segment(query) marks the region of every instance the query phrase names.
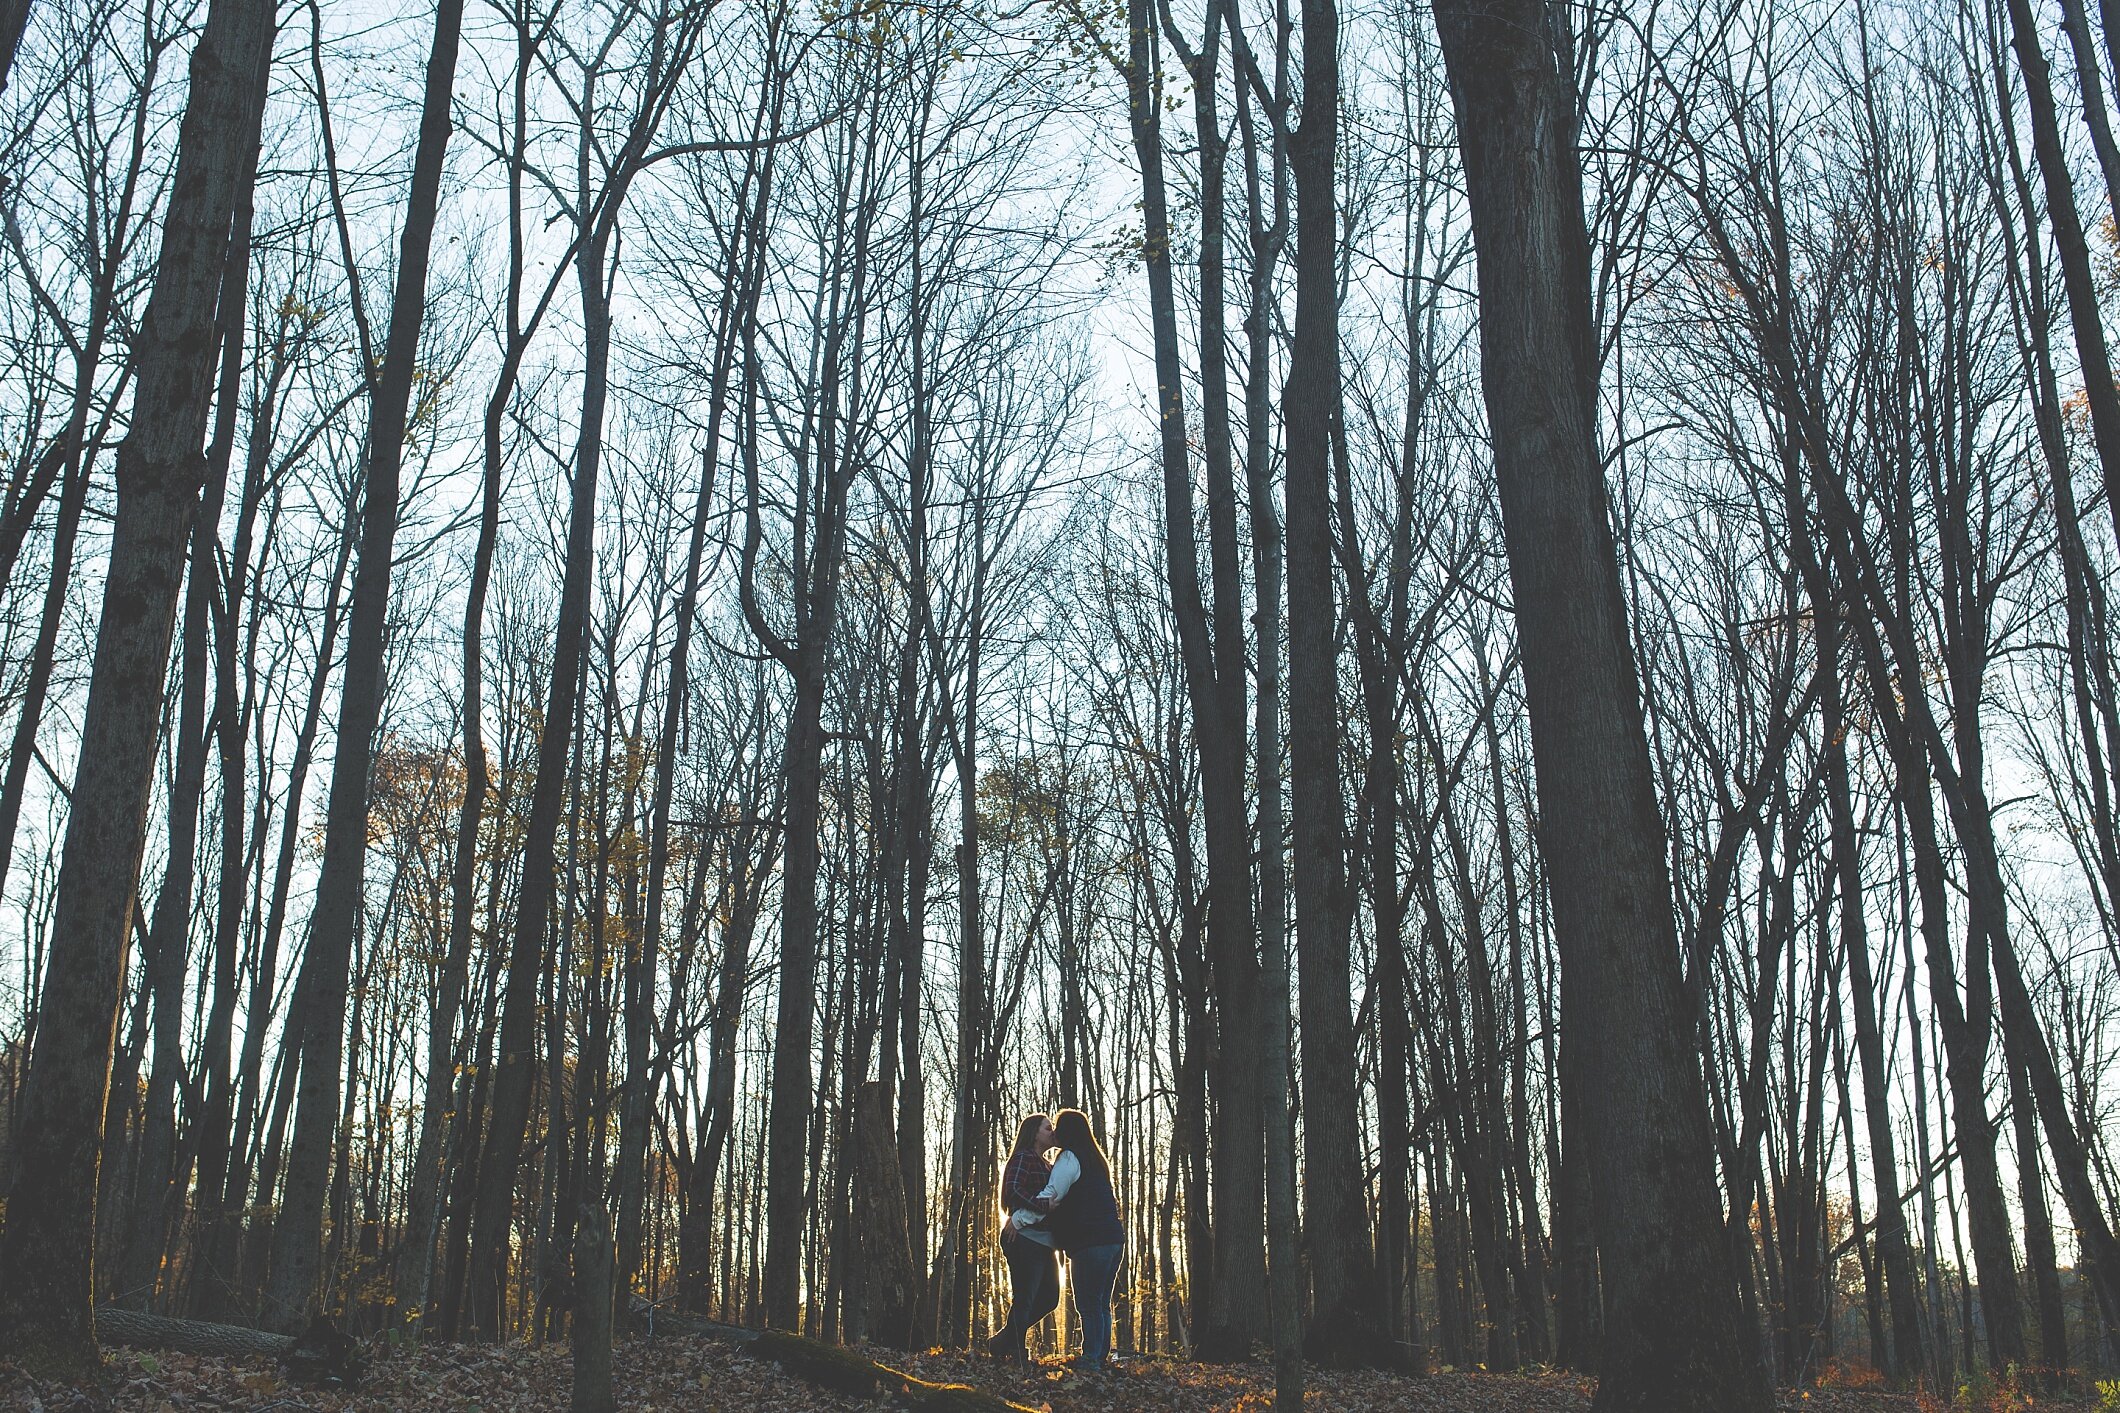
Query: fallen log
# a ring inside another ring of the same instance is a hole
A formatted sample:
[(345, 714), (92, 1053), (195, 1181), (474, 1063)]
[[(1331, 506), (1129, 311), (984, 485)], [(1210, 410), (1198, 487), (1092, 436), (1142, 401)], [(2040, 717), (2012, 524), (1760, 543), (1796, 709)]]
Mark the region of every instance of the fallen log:
[(337, 1330), (328, 1319), (318, 1315), (300, 1336), (287, 1336), (247, 1327), (178, 1319), (107, 1306), (96, 1310), (96, 1329), (99, 1343), (217, 1357), (266, 1357), (278, 1360), (291, 1376), (307, 1384), (350, 1384), (357, 1381), (365, 1365), (357, 1341)]
[(869, 1358), (846, 1347), (772, 1330), (763, 1331), (635, 1306), (641, 1328), (657, 1333), (716, 1339), (732, 1343), (753, 1356), (772, 1361), (788, 1373), (816, 1387), (859, 1398), (886, 1397), (897, 1407), (935, 1413), (1036, 1413), (1031, 1408), (970, 1385), (930, 1381)]
[(100, 1344), (221, 1357), (280, 1357), (293, 1347), (293, 1337), (245, 1327), (172, 1318), (105, 1306), (96, 1312), (95, 1325)]

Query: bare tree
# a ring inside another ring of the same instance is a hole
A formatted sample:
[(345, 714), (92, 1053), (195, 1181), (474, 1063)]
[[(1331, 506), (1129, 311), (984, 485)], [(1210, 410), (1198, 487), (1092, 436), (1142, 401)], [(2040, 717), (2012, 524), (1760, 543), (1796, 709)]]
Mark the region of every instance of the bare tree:
[(1735, 1299), (1715, 1252), (1716, 1206), (1707, 1110), (1683, 999), (1663, 843), (1596, 441), (1594, 336), (1564, 15), (1546, 4), (1450, 0), (1437, 13), (1456, 105), (1480, 275), (1482, 360), (1529, 704), (1557, 938), (1564, 958), (1563, 1022), (1581, 1046), (1566, 1058), (1589, 1076), (1600, 1263), (1607, 1315), (1597, 1405), (1600, 1409), (1765, 1408), (1770, 1402), (1759, 1367), (1739, 1334)]
[[(54, 948), (40, 1001), (43, 1020), (17, 1111), (20, 1135), (0, 1252), (0, 1329), (25, 1366), (87, 1379), (98, 1369), (92, 1308), (97, 1179), (111, 1050), (144, 842), (161, 695), (184, 560), (200, 486), (220, 301), (227, 279), (232, 227), (251, 180), (274, 30), (269, 6), (224, 0), (212, 6), (191, 63), (191, 83), (155, 288), (142, 326), (131, 428), (119, 455), (120, 500), (56, 900)], [(221, 337), (239, 337), (241, 303), (224, 318)]]

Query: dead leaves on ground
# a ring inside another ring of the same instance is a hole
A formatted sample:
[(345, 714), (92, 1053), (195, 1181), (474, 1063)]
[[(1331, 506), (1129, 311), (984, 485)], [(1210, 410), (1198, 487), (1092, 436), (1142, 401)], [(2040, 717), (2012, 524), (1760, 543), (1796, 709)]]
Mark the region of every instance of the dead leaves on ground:
[[(114, 1351), (107, 1356), (108, 1390), (99, 1397), (40, 1383), (0, 1361), (0, 1409), (61, 1413), (183, 1413), (207, 1409), (246, 1413), (394, 1413), (404, 1409), (440, 1413), (561, 1413), (569, 1404), (571, 1365), (566, 1345), (559, 1345), (430, 1346), (410, 1354), (376, 1357), (358, 1389), (318, 1391), (290, 1383), (267, 1361)], [(1265, 1362), (1222, 1366), (1135, 1358), (1102, 1375), (1084, 1375), (1054, 1360), (1016, 1371), (940, 1350), (912, 1356), (866, 1351), (926, 1380), (972, 1384), (1045, 1413), (1264, 1413), (1272, 1407), (1272, 1370)], [(775, 1413), (854, 1413), (891, 1406), (889, 1397), (865, 1399), (824, 1391), (718, 1340), (668, 1337), (620, 1344), (614, 1359), (619, 1407), (644, 1413), (768, 1409)], [(1386, 1373), (1308, 1369), (1305, 1408), (1356, 1413), (1588, 1413), (1593, 1383), (1573, 1375), (1448, 1372), (1415, 1379)], [(1821, 1389), (1782, 1395), (1782, 1413), (1920, 1413), (1915, 1397), (1875, 1392)], [(2054, 1412), (2083, 1405), (2041, 1403)]]
[[(111, 1351), (105, 1356), (110, 1386), (106, 1397), (93, 1400), (71, 1390), (38, 1383), (0, 1362), (0, 1409), (68, 1413), (188, 1413), (194, 1410), (241, 1410), (245, 1413), (396, 1413), (400, 1410), (432, 1410), (436, 1413), (559, 1413), (569, 1407), (572, 1371), (566, 1344), (538, 1346), (431, 1345), (411, 1354), (375, 1357), (360, 1385), (351, 1389), (310, 1389), (287, 1381), (269, 1361)], [(834, 1412), (859, 1405), (812, 1388), (771, 1365), (713, 1341), (666, 1340), (622, 1343), (615, 1352), (614, 1371), (619, 1407), (644, 1413), (769, 1409), (782, 1413)]]

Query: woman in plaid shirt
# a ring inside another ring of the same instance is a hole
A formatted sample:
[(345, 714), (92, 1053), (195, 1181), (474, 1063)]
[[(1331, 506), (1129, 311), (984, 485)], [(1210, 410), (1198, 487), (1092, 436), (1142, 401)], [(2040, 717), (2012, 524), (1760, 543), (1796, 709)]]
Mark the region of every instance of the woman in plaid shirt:
[(1007, 1323), (989, 1342), (989, 1353), (998, 1360), (1027, 1361), (1026, 1336), (1029, 1330), (1057, 1308), (1059, 1296), (1057, 1262), (1053, 1235), (1044, 1228), (1044, 1216), (1035, 1204), (1051, 1173), (1043, 1155), (1053, 1144), (1054, 1127), (1044, 1112), (1025, 1116), (1002, 1176), (1001, 1201), (1007, 1216), (1002, 1229), (1004, 1253), (1010, 1270), (1013, 1300)]

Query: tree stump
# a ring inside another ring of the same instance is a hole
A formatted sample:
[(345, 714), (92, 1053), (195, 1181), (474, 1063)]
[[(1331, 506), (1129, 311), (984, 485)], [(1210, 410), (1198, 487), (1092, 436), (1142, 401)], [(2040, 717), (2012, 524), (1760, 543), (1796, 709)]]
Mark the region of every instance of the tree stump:
[(571, 1413), (616, 1413), (612, 1373), (612, 1310), (613, 1254), (609, 1218), (600, 1201), (584, 1204), (574, 1243), (575, 1308), (572, 1332), (573, 1379)]

